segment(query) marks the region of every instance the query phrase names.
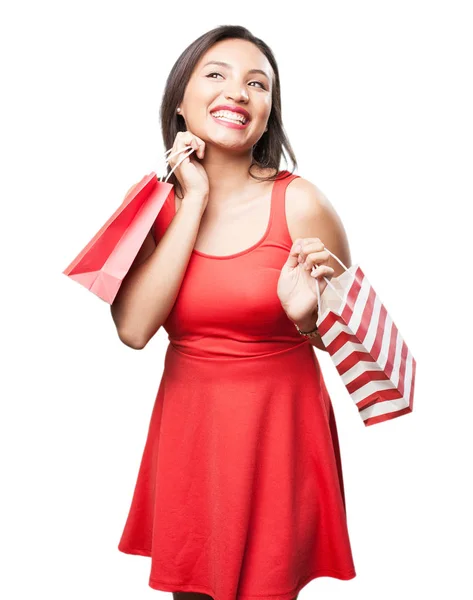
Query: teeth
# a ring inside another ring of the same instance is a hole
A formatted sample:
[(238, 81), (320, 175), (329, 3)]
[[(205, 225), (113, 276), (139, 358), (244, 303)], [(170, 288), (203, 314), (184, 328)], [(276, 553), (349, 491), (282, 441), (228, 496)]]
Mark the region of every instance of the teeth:
[(229, 120), (243, 123), (243, 124), (247, 122), (247, 119), (242, 114), (231, 111), (225, 110), (220, 110), (222, 111), (218, 111), (211, 113), (214, 116), (218, 118), (222, 118), (229, 119)]

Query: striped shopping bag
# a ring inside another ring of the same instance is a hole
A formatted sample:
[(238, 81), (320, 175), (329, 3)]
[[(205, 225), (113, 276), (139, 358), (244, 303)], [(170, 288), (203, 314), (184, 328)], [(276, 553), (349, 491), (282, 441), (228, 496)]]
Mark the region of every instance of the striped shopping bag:
[(346, 270), (339, 277), (325, 278), (327, 286), (321, 295), (317, 279), (318, 311), (317, 327), (323, 343), (357, 408), (365, 426), (376, 424), (412, 412), (415, 386), (416, 362), (398, 329), (359, 265), (352, 265), (349, 269), (328, 249), (324, 248)]

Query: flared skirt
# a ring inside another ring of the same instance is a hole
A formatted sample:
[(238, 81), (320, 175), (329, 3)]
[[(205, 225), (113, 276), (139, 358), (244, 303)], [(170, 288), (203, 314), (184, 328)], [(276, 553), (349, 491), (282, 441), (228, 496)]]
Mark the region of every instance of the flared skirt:
[(334, 413), (317, 357), (312, 346), (306, 340), (288, 349), (256, 357), (240, 358), (211, 358), (185, 353), (169, 344), (129, 511), (118, 548), (121, 552), (152, 557), (148, 586), (161, 591), (192, 591), (208, 594), (215, 600), (292, 600), (304, 585), (316, 577), (325, 576), (347, 580), (356, 576), (349, 539), (340, 450)]

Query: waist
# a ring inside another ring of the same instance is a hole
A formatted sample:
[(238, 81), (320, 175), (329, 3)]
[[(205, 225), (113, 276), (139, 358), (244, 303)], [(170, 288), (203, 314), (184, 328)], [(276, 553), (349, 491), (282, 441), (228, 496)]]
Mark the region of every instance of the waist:
[(266, 340), (242, 341), (228, 338), (208, 337), (201, 337), (197, 338), (185, 338), (175, 339), (169, 338), (169, 349), (187, 356), (215, 361), (242, 361), (261, 358), (262, 359), (297, 350), (308, 351), (313, 351), (310, 341), (304, 338), (278, 338)]

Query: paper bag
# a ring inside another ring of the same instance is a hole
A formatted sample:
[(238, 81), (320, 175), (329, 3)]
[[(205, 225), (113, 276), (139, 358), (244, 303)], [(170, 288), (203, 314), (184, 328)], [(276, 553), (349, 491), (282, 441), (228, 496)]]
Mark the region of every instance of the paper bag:
[[(128, 192), (120, 206), (85, 247), (62, 273), (81, 284), (107, 303), (112, 304), (124, 279), (168, 196), (174, 186), (167, 181), (176, 168), (195, 150), (188, 145), (169, 155), (166, 160), (182, 152), (187, 153), (178, 160), (163, 182), (154, 171), (147, 175)], [(173, 150), (169, 149), (165, 155)]]
[(416, 362), (394, 322), (359, 265), (352, 265), (349, 269), (332, 253), (325, 248), (346, 270), (339, 277), (325, 278), (327, 286), (321, 295), (317, 284), (317, 289), (319, 304), (317, 326), (323, 343), (359, 412), (365, 426), (376, 424), (412, 412), (416, 371)]
[(159, 181), (155, 173), (153, 172), (146, 176), (129, 191), (121, 205), (107, 221), (92, 239), (63, 272), (65, 274), (85, 287), (107, 303), (112, 303), (147, 234), (151, 228), (174, 185)]

